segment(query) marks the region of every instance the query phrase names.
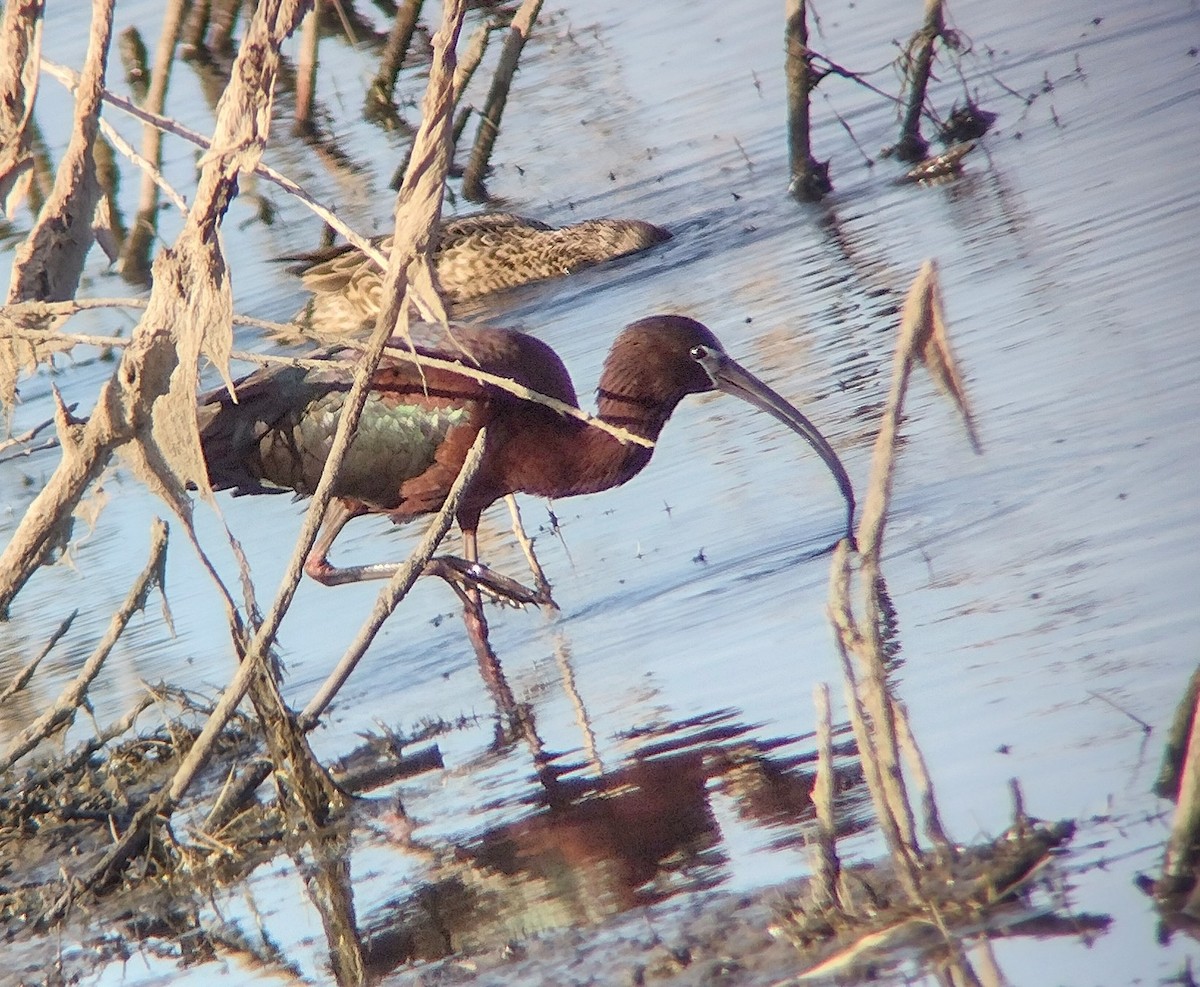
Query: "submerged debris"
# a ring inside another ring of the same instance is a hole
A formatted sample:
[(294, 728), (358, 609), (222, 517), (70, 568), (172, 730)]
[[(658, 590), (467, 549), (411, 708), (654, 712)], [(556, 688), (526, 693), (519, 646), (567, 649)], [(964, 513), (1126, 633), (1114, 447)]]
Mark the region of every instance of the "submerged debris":
[(921, 183), (937, 183), (960, 175), (962, 170), (962, 160), (976, 145), (972, 142), (957, 144), (941, 154), (927, 158), (909, 170), (899, 181)]

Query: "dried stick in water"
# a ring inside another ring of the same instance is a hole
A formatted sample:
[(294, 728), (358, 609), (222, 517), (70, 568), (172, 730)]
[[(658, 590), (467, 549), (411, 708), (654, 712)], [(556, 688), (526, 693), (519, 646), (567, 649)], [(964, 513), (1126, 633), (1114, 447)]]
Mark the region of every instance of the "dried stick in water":
[(475, 142), (463, 176), (463, 195), (470, 201), (483, 202), (487, 196), (483, 180), (486, 173), (508, 95), (521, 53), (542, 6), (542, 0), (523, 0), (511, 24), (482, 114)]
[(311, 136), (316, 132), (313, 117), (318, 56), (320, 11), (322, 0), (314, 0), (313, 6), (305, 15), (302, 21), (299, 60), (297, 68), (293, 133), (299, 136)]
[[(149, 277), (151, 248), (154, 243), (158, 225), (161, 157), (163, 133), (156, 127), (148, 123), (143, 126), (141, 157), (150, 166), (143, 172), (136, 217), (122, 248), (118, 264), (122, 277), (134, 283), (144, 283)], [(176, 47), (184, 18), (184, 0), (173, 0), (165, 14), (148, 88), (141, 105), (151, 113), (162, 114)]]
[(817, 201), (833, 189), (828, 174), (828, 163), (817, 162), (811, 155), (809, 97), (819, 78), (815, 78), (808, 45), (807, 6), (806, 0), (787, 0), (785, 37), (788, 104), (788, 132), (791, 174), (790, 191), (793, 196), (804, 201)]
[(944, 31), (942, 0), (926, 0), (924, 27), (909, 41), (907, 78), (908, 100), (902, 125), (900, 139), (893, 151), (900, 160), (914, 162), (922, 160), (926, 155), (928, 144), (920, 134), (920, 123), (928, 82), (932, 72), (934, 47)]
[(389, 116), (395, 112), (394, 94), (397, 78), (408, 52), (424, 0), (404, 0), (398, 7), (383, 52), (379, 68), (367, 92), (364, 113), (368, 119), (377, 119)]

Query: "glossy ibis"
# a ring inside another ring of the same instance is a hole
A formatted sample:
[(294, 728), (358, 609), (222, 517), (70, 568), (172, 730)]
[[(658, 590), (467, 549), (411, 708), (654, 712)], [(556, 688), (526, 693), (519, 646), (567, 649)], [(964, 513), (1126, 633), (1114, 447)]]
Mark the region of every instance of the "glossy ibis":
[[(378, 367), (355, 439), (344, 462), (324, 526), (304, 566), (309, 576), (328, 585), (392, 575), (395, 564), (335, 568), (326, 557), (339, 531), (352, 517), (382, 513), (399, 522), (439, 509), (480, 427), (488, 425), (489, 438), (480, 470), (457, 511), (468, 563), (443, 560), (428, 571), (474, 588), (476, 584), (519, 602), (533, 602), (536, 594), (477, 565), (476, 531), (482, 510), (510, 493), (520, 492), (556, 498), (605, 490), (623, 484), (647, 465), (652, 449), (621, 441), (605, 431), (448, 370), (424, 367), (424, 380), (413, 362), (391, 355)], [(290, 490), (304, 496), (315, 490), (352, 377), (349, 364), (359, 351), (346, 344), (323, 352), (329, 368), (309, 369), (277, 366), (261, 369), (236, 383), (237, 403), (223, 389), (203, 397), (198, 411), (203, 447), (213, 488), (252, 494)], [(702, 324), (680, 315), (658, 315), (632, 323), (616, 338), (597, 386), (600, 418), (653, 441), (685, 395), (719, 390), (742, 398), (802, 435), (816, 450), (834, 476), (847, 504), (849, 529), (855, 507), (851, 483), (835, 452), (807, 418), (728, 356), (715, 336)], [(572, 379), (556, 353), (542, 341), (515, 330), (459, 326), (453, 331), (461, 350), (441, 336), (440, 346), (417, 337), (418, 351), (445, 360), (466, 362), (578, 407)]]
[[(506, 213), (485, 213), (447, 220), (440, 228), (434, 256), (435, 273), (443, 298), (450, 307), (484, 295), (536, 281), (567, 275), (596, 264), (644, 250), (671, 238), (670, 232), (644, 221), (600, 218), (558, 228), (542, 222)], [(313, 296), (299, 320), (327, 335), (339, 335), (354, 331), (365, 322), (373, 322), (378, 313), (383, 272), (358, 249), (348, 244), (293, 259), (301, 262), (295, 269)], [(386, 254), (391, 249), (391, 236), (377, 238), (375, 244)]]

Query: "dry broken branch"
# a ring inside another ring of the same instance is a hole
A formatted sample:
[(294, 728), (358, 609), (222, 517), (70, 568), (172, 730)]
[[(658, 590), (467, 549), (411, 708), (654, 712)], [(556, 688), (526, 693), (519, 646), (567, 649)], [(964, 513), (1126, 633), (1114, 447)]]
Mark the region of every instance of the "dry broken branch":
[(831, 190), (828, 162), (818, 162), (811, 154), (810, 115), (810, 95), (820, 78), (812, 67), (812, 53), (808, 45), (807, 0), (787, 0), (785, 18), (786, 75), (788, 95), (788, 134), (791, 177), (789, 186), (791, 194), (804, 201), (818, 201)]
[[(299, 582), (302, 563), (312, 544), (330, 496), (336, 457), (343, 456), (356, 415), (351, 405), (353, 389), (347, 399), (335, 442), (274, 604), (248, 643), (240, 666), (168, 785), (134, 815), (124, 835), (80, 882), (71, 885), (43, 917), (45, 923), (59, 920), (79, 892), (111, 880), (145, 845), (155, 819), (161, 814), (170, 815), (213, 752), (215, 742), (251, 686)], [(453, 0), (445, 7), (443, 26), (435, 40), (435, 59), (430, 81), (431, 92), (438, 83), (448, 92), (452, 78), (453, 48), (463, 13), (462, 0)], [(414, 158), (414, 163), (427, 183), (434, 177), (438, 184), (437, 204), (440, 209), (440, 182), (444, 180), (444, 171), (436, 176), (438, 137), (426, 139), (426, 146), (433, 145), (432, 158)], [(402, 251), (394, 251), (385, 296), (393, 299), (391, 317), (397, 317), (395, 295), (408, 262)], [(437, 109), (447, 112), (436, 95), (427, 100), (424, 129), (435, 131), (448, 126), (448, 119), (438, 119)], [(357, 377), (355, 386), (364, 398), (370, 370)], [(380, 353), (386, 336), (378, 325), (371, 343), (377, 343)], [(417, 239), (411, 229), (398, 222), (398, 232), (404, 231), (409, 244)], [(430, 230), (436, 227), (436, 215), (424, 218)], [(254, 19), (257, 24), (268, 6), (264, 1)], [(427, 203), (435, 201), (427, 193), (422, 200)], [(420, 217), (408, 221), (420, 226)]]
[[(613, 425), (574, 406), (535, 391), (506, 377), (490, 373), (465, 364), (422, 355), (401, 347), (389, 346), (383, 351), (391, 357), (409, 360), (419, 366), (445, 370), (495, 387), (519, 398), (540, 404), (568, 417), (572, 417), (609, 434), (623, 443), (653, 448), (656, 442), (621, 427)], [(63, 344), (64, 348), (74, 344), (116, 348), (126, 347), (129, 342), (118, 337), (59, 333), (33, 328), (11, 329), (14, 336), (34, 342), (49, 344)], [(240, 351), (230, 352), (230, 360), (267, 365), (281, 365), (311, 369), (328, 369), (329, 361)], [(271, 328), (284, 325), (234, 315), (234, 321), (240, 324)], [(38, 303), (31, 311), (64, 311), (68, 303), (52, 306)], [(108, 304), (137, 306), (137, 301), (114, 300), (99, 302), (93, 307)], [(11, 306), (7, 310), (0, 308), (0, 317), (25, 306)]]
[(816, 811), (817, 831), (816, 861), (813, 874), (816, 901), (821, 907), (830, 902), (836, 908), (842, 907), (839, 887), (840, 865), (836, 845), (836, 826), (834, 814), (834, 771), (832, 757), (832, 731), (829, 686), (823, 682), (814, 687), (814, 704), (816, 708), (818, 765), (812, 792), (812, 800)]
[(944, 32), (943, 0), (925, 0), (925, 22), (921, 30), (910, 39), (907, 51), (907, 65), (906, 78), (908, 89), (908, 100), (902, 125), (900, 139), (894, 150), (900, 160), (914, 162), (923, 159), (929, 146), (920, 133), (920, 120), (924, 105), (927, 86), (932, 72), (934, 47)]
[(40, 650), (13, 678), (7, 687), (0, 691), (0, 706), (4, 705), (11, 697), (21, 691), (26, 686), (40, 664), (69, 629), (79, 612), (76, 608), (60, 624)]
[[(141, 153), (134, 156), (123, 150), (143, 171), (136, 216), (122, 249), (119, 264), (120, 271), (127, 280), (141, 283), (148, 275), (151, 249), (158, 226), (158, 190), (163, 190), (186, 215), (186, 204), (164, 179), (160, 172), (162, 156), (162, 130), (148, 123), (143, 126)], [(147, 111), (157, 114), (162, 112), (185, 12), (185, 0), (171, 0), (164, 15), (148, 89), (142, 102)]]
[(419, 577), (454, 520), (459, 502), (477, 473), (482, 460), (487, 438), (487, 427), (479, 431), (459, 473), (440, 510), (428, 526), (421, 540), (403, 566), (399, 568), (379, 594), (371, 613), (339, 662), (299, 717), (303, 729), (311, 729), (353, 671), (387, 618)]
[[(342, 221), (334, 212), (319, 203), (293, 181), (262, 162), (257, 160), (250, 169), (255, 174), (280, 187), (306, 205), (309, 209), (383, 269), (387, 268), (387, 258), (382, 255), (369, 239), (359, 234)], [(173, 120), (150, 112), (106, 90), (102, 95), (105, 102), (145, 122), (207, 150), (212, 146), (209, 138)], [(71, 70), (44, 60), (41, 66), (45, 72), (69, 87), (76, 83), (76, 76)]]

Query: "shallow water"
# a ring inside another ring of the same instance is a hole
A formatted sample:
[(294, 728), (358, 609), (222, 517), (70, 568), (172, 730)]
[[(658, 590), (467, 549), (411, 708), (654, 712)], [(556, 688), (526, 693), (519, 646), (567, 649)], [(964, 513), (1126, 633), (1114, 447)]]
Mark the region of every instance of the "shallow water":
[[(945, 65), (933, 99), (944, 110), (964, 88), (1001, 118), (952, 184), (901, 187), (894, 163), (866, 167), (835, 112), (870, 155), (897, 136), (893, 108), (843, 79), (826, 79), (814, 105), (816, 155), (833, 158), (834, 195), (816, 207), (788, 197), (780, 9), (655, 3), (547, 5), (508, 106), (488, 188), (507, 208), (554, 222), (599, 215), (637, 216), (672, 228), (676, 238), (652, 253), (503, 298), (496, 318), (535, 331), (559, 351), (586, 396), (617, 328), (649, 312), (681, 311), (709, 323), (735, 357), (810, 414), (862, 485), (890, 364), (896, 307), (922, 260), (935, 257), (985, 450), (974, 457), (952, 412), (924, 378), (912, 388), (884, 568), (899, 616), (903, 666), (897, 675), (953, 836), (963, 842), (1002, 831), (1010, 817), (1008, 778), (1019, 778), (1031, 814), (1084, 821), (1065, 866), (1073, 909), (1114, 918), (1101, 936), (996, 940), (996, 961), (1012, 983), (1162, 984), (1194, 950), (1186, 941), (1157, 942), (1155, 913), (1131, 880), (1158, 867), (1169, 807), (1149, 794), (1167, 724), (1198, 654), (1200, 359), (1193, 322), (1200, 291), (1200, 195), (1193, 177), (1200, 109), (1200, 17), (1194, 4), (956, 4), (951, 14), (974, 46), (958, 73)], [(693, 828), (663, 838), (676, 856), (652, 880), (620, 854), (605, 856), (595, 820), (573, 820), (581, 844), (550, 876), (526, 869), (517, 929), (586, 922), (623, 907), (695, 889), (751, 890), (807, 871), (799, 827), (784, 813), (767, 812), (714, 765), (754, 750), (789, 766), (812, 751), (812, 684), (839, 678), (825, 607), (828, 546), (842, 522), (838, 492), (805, 445), (741, 403), (714, 397), (681, 405), (646, 471), (621, 490), (553, 504), (557, 533), (542, 501), (522, 505), (562, 613), (492, 612), (492, 641), (519, 696), (533, 705), (539, 739), (579, 783), (671, 755), (693, 783), (663, 813), (692, 812)], [(478, 714), (476, 725), (437, 738), (447, 767), (396, 786), (422, 847), (471, 846), (504, 825), (532, 859), (540, 794), (528, 746), (493, 747), (492, 705), (445, 587), (420, 585), (388, 624), (314, 740), (319, 755), (336, 758), (378, 723), (405, 730), (424, 718)], [(0, 629), (3, 678), (77, 605), (81, 616), (26, 694), (3, 709), (5, 738), (44, 707), (85, 658), (144, 560), (151, 516), (166, 511), (119, 469), (103, 481), (108, 504), (67, 565), (39, 572)], [(178, 536), (167, 573), (174, 638), (153, 603), (125, 636), (91, 695), (100, 723), (121, 715), (144, 682), (164, 679), (212, 693), (230, 678), (232, 661), (212, 592)], [(370, 57), (331, 37), (322, 48), (321, 91), (353, 170), (336, 171), (279, 126), (269, 159), (366, 233), (388, 228), (391, 205), (386, 186), (404, 147), (356, 118)], [(238, 311), (281, 320), (301, 305), (302, 291), (269, 258), (317, 244), (320, 223), (263, 183), (245, 183), (279, 210), (274, 225), (256, 223), (250, 195), (238, 200), (224, 225)], [(305, 581), (281, 634), (288, 699), (302, 706), (365, 618), (378, 587), (323, 588)], [(252, 878), (248, 895), (270, 935), (306, 974), (324, 979), (324, 938), (294, 863), (281, 859)], [(914, 26), (919, 6), (868, 2), (821, 11), (813, 46), (855, 69), (884, 65)], [(441, 864), (397, 840), (384, 819), (352, 854), (356, 908), (365, 925), (416, 884), (442, 879)], [(261, 598), (269, 598), (287, 562), (303, 508), (277, 497), (221, 502), (250, 557)], [(112, 366), (79, 358), (23, 385), (15, 431), (49, 417), (49, 385), (85, 403)], [(0, 532), (10, 533), (57, 454), (45, 453), (0, 467)], [(401, 558), (415, 536), (360, 519), (338, 539), (338, 561)], [(83, 23), (52, 2), (44, 40), (48, 57), (77, 65), (86, 39)], [(189, 68), (178, 66), (168, 111), (203, 131), (211, 118)], [(173, 963), (147, 957), (101, 978), (146, 983), (181, 978)], [(486, 557), (504, 572), (523, 571), (494, 509)], [(195, 155), (168, 141), (166, 175), (187, 189)], [(94, 252), (85, 295), (123, 293)], [(118, 14), (155, 38), (154, 5), (118, 4)], [(241, 890), (219, 903), (224, 921), (256, 925)], [(877, 856), (883, 843), (870, 829), (846, 841), (847, 856)], [(110, 314), (77, 321), (80, 331), (115, 332), (133, 319)], [(201, 510), (201, 533), (232, 576), (214, 520)], [(402, 90), (420, 95), (420, 65), (402, 74)], [(137, 180), (129, 174), (121, 198), (132, 214)], [(872, 81), (894, 90), (887, 67)], [(63, 97), (45, 82), (46, 106)]]

